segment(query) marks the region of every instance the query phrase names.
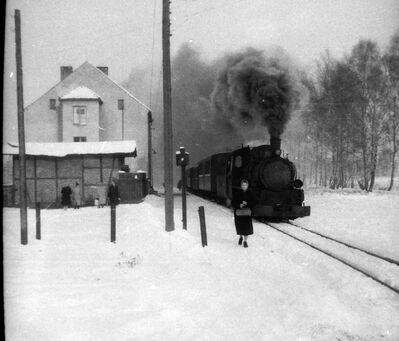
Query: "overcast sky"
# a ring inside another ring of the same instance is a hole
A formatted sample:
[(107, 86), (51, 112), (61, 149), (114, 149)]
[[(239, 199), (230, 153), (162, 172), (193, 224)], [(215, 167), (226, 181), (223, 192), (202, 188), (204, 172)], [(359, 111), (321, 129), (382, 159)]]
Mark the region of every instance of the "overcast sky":
[[(161, 28), (162, 0), (8, 0), (6, 13), (4, 87), (4, 140), (17, 140), (14, 26), (14, 9), (21, 10), (24, 78), (24, 104), (28, 105), (47, 91), (59, 81), (59, 66), (70, 65), (76, 68), (86, 61), (96, 65), (109, 66), (109, 76), (119, 83), (127, 78), (132, 68), (139, 68), (153, 65), (154, 75), (161, 72)], [(325, 50), (329, 49), (332, 55), (338, 57), (350, 52), (352, 46), (362, 38), (374, 39), (382, 49), (387, 45), (394, 31), (399, 28), (399, 0), (202, 0), (172, 0), (171, 9), (172, 33), (171, 42), (172, 56), (183, 42), (190, 42), (202, 51), (204, 57), (210, 59), (220, 56), (227, 51), (233, 51), (248, 46), (263, 48), (277, 45), (286, 50), (293, 60), (310, 68)]]

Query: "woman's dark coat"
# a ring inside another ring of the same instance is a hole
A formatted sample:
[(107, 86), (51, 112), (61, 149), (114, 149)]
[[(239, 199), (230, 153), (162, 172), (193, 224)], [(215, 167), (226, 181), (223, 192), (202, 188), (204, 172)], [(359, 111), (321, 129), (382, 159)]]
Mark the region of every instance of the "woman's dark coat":
[(66, 186), (62, 188), (61, 193), (61, 202), (62, 206), (70, 206), (71, 204), (71, 197), (72, 191), (70, 187), (68, 186)]
[(118, 187), (117, 185), (113, 185), (111, 184), (108, 189), (108, 194), (109, 204), (112, 205), (118, 205), (119, 203), (119, 194)]
[(236, 192), (232, 201), (232, 205), (234, 209), (234, 218), (237, 235), (252, 235), (253, 233), (252, 216), (236, 216), (236, 210), (240, 208), (240, 204), (244, 201), (246, 201), (247, 205), (243, 207), (248, 207), (251, 209), (256, 205), (256, 201), (253, 195), (249, 189), (245, 192), (241, 189)]

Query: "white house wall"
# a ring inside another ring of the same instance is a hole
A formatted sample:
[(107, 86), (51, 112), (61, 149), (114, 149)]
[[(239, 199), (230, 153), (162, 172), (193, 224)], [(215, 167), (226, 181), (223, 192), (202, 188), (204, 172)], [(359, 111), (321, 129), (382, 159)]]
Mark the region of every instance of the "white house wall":
[[(87, 100), (80, 100), (78, 101), (68, 100), (66, 101), (62, 101), (62, 122), (63, 120), (62, 129), (63, 132), (62, 137), (63, 142), (74, 142), (74, 136), (84, 136), (87, 138), (87, 142), (96, 142), (100, 141), (99, 132), (99, 101)], [(86, 125), (78, 125), (74, 124), (74, 114), (73, 110), (76, 105), (86, 106)]]
[(124, 140), (135, 140), (137, 143), (137, 159), (130, 163), (132, 170), (142, 169), (147, 170), (147, 115), (148, 109), (132, 97), (130, 94), (120, 87), (94, 66), (86, 62), (78, 68), (70, 75), (51, 89), (41, 97), (25, 109), (26, 142), (70, 142), (68, 141), (60, 141), (61, 135), (59, 129), (60, 126), (64, 131), (66, 122), (59, 122), (60, 118), (56, 110), (49, 109), (49, 99), (57, 99), (57, 109), (60, 105), (59, 98), (79, 86), (84, 86), (92, 90), (100, 96), (102, 101), (98, 127), (99, 137), (99, 141), (111, 141), (122, 140), (122, 111), (118, 109), (118, 99), (124, 99)]

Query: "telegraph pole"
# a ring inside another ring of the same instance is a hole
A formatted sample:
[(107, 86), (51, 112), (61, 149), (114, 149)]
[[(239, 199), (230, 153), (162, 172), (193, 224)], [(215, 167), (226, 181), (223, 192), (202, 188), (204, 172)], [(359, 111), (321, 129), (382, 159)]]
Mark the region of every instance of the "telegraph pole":
[(27, 199), (26, 176), (25, 140), (24, 115), (23, 90), (23, 80), (22, 57), (21, 34), (21, 27), (20, 10), (15, 9), (15, 32), (16, 54), (17, 91), (18, 126), (19, 156), (19, 174), (20, 172), (19, 182), (20, 215), (21, 227), (21, 244), (25, 245), (28, 244), (27, 208)]
[(170, 0), (163, 0), (162, 38), (163, 56), (163, 94), (164, 116), (164, 175), (165, 197), (165, 230), (169, 232), (174, 230), (174, 216), (173, 181), (173, 143), (172, 120), (171, 86), (171, 74), (170, 51)]
[(150, 190), (152, 190), (153, 186), (152, 171), (152, 121), (153, 123), (152, 112), (150, 111), (149, 110), (147, 115), (148, 131), (148, 178), (150, 186)]

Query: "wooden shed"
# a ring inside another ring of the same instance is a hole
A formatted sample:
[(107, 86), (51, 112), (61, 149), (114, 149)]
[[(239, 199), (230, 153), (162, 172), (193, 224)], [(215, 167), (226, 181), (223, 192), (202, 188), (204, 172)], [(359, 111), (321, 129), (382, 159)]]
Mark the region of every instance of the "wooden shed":
[[(81, 186), (83, 204), (93, 204), (98, 186), (108, 185), (111, 179), (118, 176), (118, 170), (125, 164), (125, 157), (136, 157), (137, 153), (135, 141), (105, 141), (100, 142), (44, 143), (26, 143), (26, 170), (28, 203), (32, 208), (35, 202), (41, 202), (44, 207), (52, 206), (59, 207), (61, 200), (61, 190), (65, 185), (73, 188), (76, 182)], [(13, 187), (12, 201), (11, 206), (19, 206), (19, 151), (17, 145), (6, 144), (3, 148), (3, 155), (12, 155)]]

